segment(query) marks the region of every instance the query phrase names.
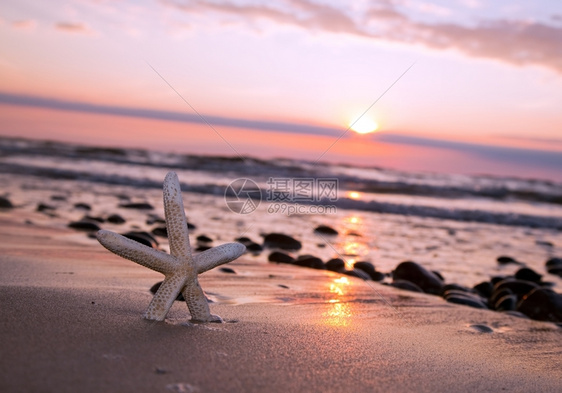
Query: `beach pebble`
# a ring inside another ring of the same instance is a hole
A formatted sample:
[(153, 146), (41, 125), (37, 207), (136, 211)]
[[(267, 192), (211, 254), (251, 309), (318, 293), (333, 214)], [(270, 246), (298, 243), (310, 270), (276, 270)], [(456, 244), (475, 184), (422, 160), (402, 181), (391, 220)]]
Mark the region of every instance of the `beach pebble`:
[(36, 211), (40, 212), (51, 211), (55, 210), (57, 209), (53, 206), (42, 203), (39, 203), (36, 208)]
[(508, 315), (516, 317), (525, 319), (529, 319), (530, 318), (526, 315), (518, 311), (501, 311), (504, 313)]
[(494, 305), (494, 309), (498, 311), (513, 311), (516, 309), (517, 305), (517, 296), (513, 294), (508, 294), (498, 299)]
[(494, 287), (494, 293), (495, 293), (504, 289), (509, 289), (520, 299), (526, 294), (532, 290), (538, 287), (535, 283), (528, 281), (513, 279), (508, 278), (497, 283)]
[(196, 239), (198, 242), (209, 243), (213, 242), (213, 239), (203, 234), (198, 236), (197, 237)]
[(107, 222), (114, 224), (122, 224), (126, 222), (126, 220), (121, 216), (117, 214), (113, 214), (107, 217)]
[(535, 288), (520, 301), (516, 310), (522, 313), (533, 319), (555, 322), (562, 322), (562, 295), (557, 293), (550, 289), (542, 288)]
[(189, 222), (187, 222), (187, 224), (188, 230), (192, 230), (196, 229), (196, 225), (193, 224)]
[(104, 223), (105, 221), (106, 220), (102, 217), (86, 215), (80, 220), (84, 221), (88, 220), (93, 221), (100, 223)]
[(211, 249), (212, 247), (208, 245), (200, 245), (196, 247), (194, 251), (197, 252), (202, 252)]
[(221, 267), (219, 270), (225, 273), (233, 274), (237, 274), (235, 270), (229, 267)]
[(0, 196), (0, 208), (9, 209), (13, 208), (14, 207), (12, 203), (8, 198)]
[(277, 251), (273, 251), (268, 257), (268, 261), (272, 262), (283, 263), (293, 263), (295, 259), (291, 256), (285, 253)]
[(470, 293), (470, 291), (469, 289), (465, 287), (454, 283), (449, 283), (451, 284), (447, 284), (442, 287), (442, 293), (444, 296), (445, 292), (446, 292), (450, 290), (455, 290), (463, 292)]
[(320, 258), (310, 255), (300, 255), (293, 263), (294, 265), (312, 268), (321, 270), (325, 268), (324, 263)]
[(423, 293), (424, 292), (420, 287), (415, 284), (411, 282), (406, 280), (398, 279), (399, 280), (394, 280), (390, 285), (396, 288), (397, 288), (410, 291)]
[(342, 259), (338, 258), (334, 258), (327, 261), (325, 266), (327, 270), (333, 271), (335, 272), (339, 272), (345, 269), (345, 263)]
[(562, 277), (562, 258), (556, 257), (554, 257), (548, 260), (547, 260), (546, 264), (545, 264), (547, 272), (550, 274), (557, 275), (561, 277)]
[(74, 208), (82, 210), (90, 211), (91, 210), (91, 206), (89, 204), (85, 203), (75, 203), (74, 206)]
[(50, 198), (51, 200), (56, 201), (66, 201), (67, 199), (67, 197), (63, 195), (52, 195)]
[(89, 221), (76, 221), (68, 224), (68, 227), (78, 230), (85, 231), (98, 231), (101, 229), (96, 223)]
[(159, 216), (155, 214), (148, 214), (146, 221), (147, 226), (148, 225), (159, 224), (164, 224), (166, 223), (164, 219)]
[(273, 248), (277, 248), (287, 250), (301, 250), (302, 246), (301, 242), (297, 240), (290, 236), (284, 234), (278, 233), (271, 233), (264, 236), (264, 247)]
[(415, 284), (427, 293), (438, 295), (442, 292), (443, 282), (440, 278), (433, 273), (427, 270), (423, 266), (411, 261), (407, 261), (399, 264), (393, 272), (393, 280), (405, 280)]
[(324, 225), (317, 226), (314, 230), (315, 233), (324, 235), (333, 236), (338, 235), (338, 231), (328, 226)]
[(434, 270), (430, 271), (443, 281), (445, 281), (444, 277), (443, 276), (439, 271)]
[(343, 272), (345, 274), (352, 277), (356, 277), (365, 280), (371, 280), (371, 278), (369, 275), (369, 274), (362, 270), (358, 269), (353, 269), (351, 270), (347, 270)]
[(464, 305), (476, 308), (485, 309), (489, 308), (481, 301), (470, 297), (459, 295), (451, 295), (446, 298), (446, 301), (451, 303)]
[(139, 202), (141, 203), (128, 203), (120, 204), (119, 207), (124, 208), (130, 209), (145, 210), (151, 210), (155, 208), (150, 204), (148, 203)]
[(376, 281), (382, 281), (385, 277), (386, 276), (382, 273), (377, 271), (372, 263), (365, 261), (359, 261), (354, 264), (354, 269), (362, 270), (364, 272), (368, 275), (371, 280)]
[(158, 249), (158, 243), (154, 237), (148, 233), (143, 231), (132, 231), (124, 233), (123, 232), (122, 236), (138, 242), (152, 248)]
[(484, 281), (474, 286), (473, 289), (477, 291), (481, 296), (487, 298), (491, 297), (491, 296), (493, 292), (493, 285), (492, 283), (488, 281)]
[[(156, 283), (150, 288), (150, 292), (153, 294), (155, 294), (160, 287), (162, 283), (162, 281)], [(185, 298), (184, 298), (182, 293), (180, 292), (177, 296), (175, 300), (178, 301), (185, 301)]]
[(167, 233), (167, 227), (163, 226), (159, 226), (161, 227), (157, 227), (153, 228), (151, 232), (153, 235), (167, 238), (168, 234)]
[(486, 325), (480, 324), (473, 324), (468, 327), (471, 328), (471, 329), (481, 333), (493, 333), (493, 329)]
[(496, 260), (498, 264), (502, 265), (511, 264), (516, 264), (521, 265), (522, 263), (509, 256), (498, 256)]
[(515, 278), (518, 279), (527, 281), (531, 281), (537, 283), (541, 281), (542, 276), (531, 269), (526, 267), (523, 267), (518, 270), (515, 274)]
[(515, 296), (512, 291), (508, 288), (503, 288), (503, 289), (496, 291), (493, 292), (489, 299), (489, 304), (494, 307), (498, 300), (506, 296), (513, 295)]
[(247, 251), (251, 252), (251, 253), (255, 254), (259, 253), (263, 251), (263, 247), (259, 244), (252, 242), (251, 243), (245, 244)]

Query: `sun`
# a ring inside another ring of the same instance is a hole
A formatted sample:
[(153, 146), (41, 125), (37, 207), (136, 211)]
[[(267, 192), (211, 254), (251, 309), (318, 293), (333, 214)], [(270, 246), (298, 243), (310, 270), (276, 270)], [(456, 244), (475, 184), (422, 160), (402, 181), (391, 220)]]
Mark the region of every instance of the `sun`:
[(374, 132), (378, 129), (378, 124), (372, 119), (368, 117), (364, 116), (353, 122), (351, 122), (350, 125), (351, 130), (352, 130), (359, 134), (366, 134)]

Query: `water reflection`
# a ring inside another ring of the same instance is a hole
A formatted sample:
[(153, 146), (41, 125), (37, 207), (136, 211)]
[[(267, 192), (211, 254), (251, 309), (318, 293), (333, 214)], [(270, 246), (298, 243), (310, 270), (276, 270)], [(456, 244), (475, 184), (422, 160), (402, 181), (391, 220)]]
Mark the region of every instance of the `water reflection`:
[(353, 269), (353, 264), (358, 260), (365, 259), (370, 252), (370, 247), (368, 243), (369, 238), (365, 233), (365, 227), (363, 218), (358, 215), (351, 215), (342, 219), (340, 226), (340, 232), (344, 235), (341, 244), (340, 242), (338, 252), (345, 257), (346, 269), (350, 270)]
[(350, 280), (346, 277), (341, 277), (333, 280), (330, 284), (329, 291), (333, 296), (327, 301), (330, 305), (328, 310), (323, 315), (325, 324), (332, 326), (348, 326), (352, 313), (349, 304), (342, 302), (343, 298), (346, 294), (348, 288), (351, 284)]

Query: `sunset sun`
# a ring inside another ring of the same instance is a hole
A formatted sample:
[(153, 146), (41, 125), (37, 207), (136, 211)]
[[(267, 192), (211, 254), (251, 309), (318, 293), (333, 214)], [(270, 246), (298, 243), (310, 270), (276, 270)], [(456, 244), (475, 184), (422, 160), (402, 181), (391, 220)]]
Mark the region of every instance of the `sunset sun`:
[(364, 116), (354, 122), (350, 122), (350, 129), (354, 131), (359, 134), (366, 134), (374, 132), (378, 129), (378, 124), (372, 119), (368, 117)]

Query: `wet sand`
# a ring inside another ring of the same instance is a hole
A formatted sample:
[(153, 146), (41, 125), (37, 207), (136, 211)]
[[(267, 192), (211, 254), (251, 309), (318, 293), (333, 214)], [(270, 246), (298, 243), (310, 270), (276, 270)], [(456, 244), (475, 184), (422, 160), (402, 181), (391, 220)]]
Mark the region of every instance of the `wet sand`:
[(437, 297), (405, 291), (328, 272), (283, 265), (258, 263), (245, 256), (229, 265), (237, 274), (224, 273), (216, 269), (201, 276), (201, 285), (212, 301), (211, 311), (227, 320), (224, 324), (191, 325), (186, 303), (176, 301), (165, 323), (147, 322), (141, 317), (151, 298), (148, 288), (162, 277), (158, 274), (113, 255), (88, 238), (78, 242), (76, 232), (23, 223), (25, 218), (13, 212), (2, 212), (0, 216), (0, 307), (2, 314), (0, 321), (0, 391), (114, 392), (309, 391), (377, 391), (386, 392), (485, 391), (556, 392), (562, 385), (562, 375), (559, 369), (562, 358), (562, 329), (551, 323), (520, 319), (495, 312), (450, 304)]

